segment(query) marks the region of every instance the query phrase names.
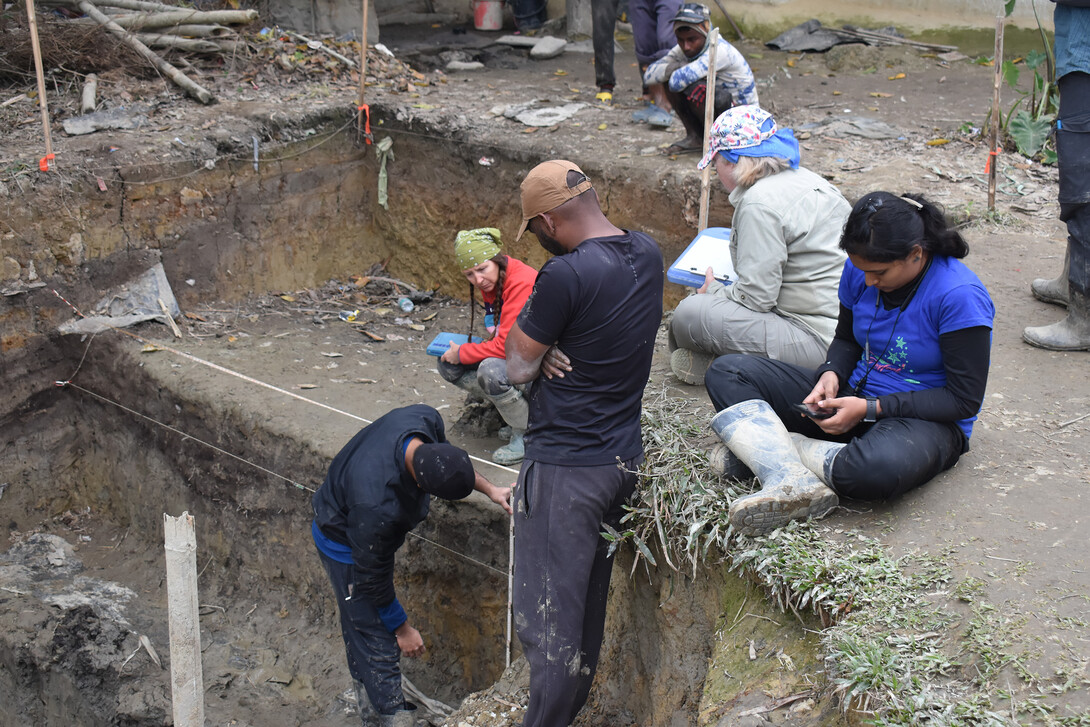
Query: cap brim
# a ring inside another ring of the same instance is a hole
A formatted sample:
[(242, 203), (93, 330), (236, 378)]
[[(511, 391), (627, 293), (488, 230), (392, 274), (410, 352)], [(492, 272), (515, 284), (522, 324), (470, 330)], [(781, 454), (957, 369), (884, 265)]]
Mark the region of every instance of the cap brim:
[(698, 170), (703, 170), (713, 161), (715, 156), (718, 154), (719, 150), (713, 146), (702, 158), (697, 165)]
[(526, 231), (528, 227), (529, 219), (523, 219), (522, 223), (516, 236), (514, 241), (518, 241)]

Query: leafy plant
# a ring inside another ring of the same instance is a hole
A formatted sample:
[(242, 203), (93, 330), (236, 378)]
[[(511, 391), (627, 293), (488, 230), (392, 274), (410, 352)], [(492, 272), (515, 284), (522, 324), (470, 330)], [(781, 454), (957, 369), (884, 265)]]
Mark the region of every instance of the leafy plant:
[[(1002, 60), (1001, 72), (1006, 84), (1020, 96), (1000, 120), (1003, 130), (1022, 155), (1032, 158), (1040, 154), (1045, 163), (1055, 163), (1055, 150), (1046, 148), (1052, 127), (1057, 115), (1059, 103), (1058, 89), (1054, 77), (1054, 57), (1052, 48), (1037, 16), (1035, 4), (1031, 3), (1041, 36), (1044, 52), (1035, 49), (1029, 52), (1023, 60), (1024, 67), (1034, 74), (1028, 92), (1018, 88), (1021, 70), (1016, 60)], [(1016, 5), (1016, 0), (1005, 0), (1005, 11), (1008, 17)]]

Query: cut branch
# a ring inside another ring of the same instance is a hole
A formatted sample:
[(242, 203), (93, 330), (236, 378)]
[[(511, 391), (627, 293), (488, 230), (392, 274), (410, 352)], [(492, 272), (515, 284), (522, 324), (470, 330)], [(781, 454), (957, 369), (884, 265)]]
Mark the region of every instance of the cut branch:
[(133, 36), (150, 48), (167, 48), (199, 53), (211, 53), (234, 52), (237, 48), (237, 41), (226, 39), (209, 40), (197, 38), (184, 38), (177, 35), (167, 34), (153, 34), (137, 33)]
[(166, 61), (99, 10), (90, 0), (78, 0), (78, 7), (83, 13), (92, 18), (131, 47), (171, 80), (186, 91), (190, 95), (205, 104), (215, 103), (215, 99), (211, 93), (193, 81), (175, 67)]
[(213, 24), (227, 25), (234, 24), (248, 24), (257, 19), (258, 13), (254, 10), (218, 10), (214, 11), (176, 10), (166, 12), (143, 13), (115, 16), (111, 19), (119, 26), (131, 30), (142, 30), (152, 28), (163, 28), (181, 25), (204, 24), (208, 25)]
[(92, 112), (96, 109), (97, 81), (97, 75), (93, 73), (87, 75), (82, 91), (81, 100), (81, 114), (87, 114)]

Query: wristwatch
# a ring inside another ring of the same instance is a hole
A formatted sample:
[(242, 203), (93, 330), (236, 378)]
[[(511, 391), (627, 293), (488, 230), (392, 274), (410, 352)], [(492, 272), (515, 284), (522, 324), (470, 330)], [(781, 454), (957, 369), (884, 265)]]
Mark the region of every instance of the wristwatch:
[(868, 396), (866, 398), (866, 412), (863, 421), (870, 423), (876, 422), (878, 417), (878, 397)]

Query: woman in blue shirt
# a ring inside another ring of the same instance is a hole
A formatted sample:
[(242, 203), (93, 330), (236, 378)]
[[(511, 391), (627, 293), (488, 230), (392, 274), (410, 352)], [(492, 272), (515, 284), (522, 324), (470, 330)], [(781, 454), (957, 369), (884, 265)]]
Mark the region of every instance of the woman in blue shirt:
[(713, 465), (732, 475), (757, 474), (763, 490), (731, 504), (731, 523), (745, 534), (763, 533), (798, 517), (823, 515), (838, 503), (838, 496), (870, 500), (892, 498), (922, 484), (953, 465), (968, 448), (973, 423), (982, 403), (987, 381), (994, 306), (984, 285), (961, 261), (969, 247), (959, 233), (947, 227), (942, 211), (920, 196), (872, 192), (855, 203), (840, 243), (848, 256), (839, 287), (840, 308), (837, 329), (825, 362), (816, 371), (759, 357), (734, 355), (718, 358), (707, 374), (706, 385), (718, 413), (711, 424), (727, 445), (713, 453)]

